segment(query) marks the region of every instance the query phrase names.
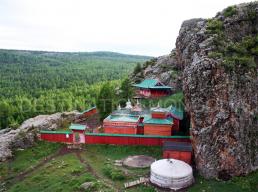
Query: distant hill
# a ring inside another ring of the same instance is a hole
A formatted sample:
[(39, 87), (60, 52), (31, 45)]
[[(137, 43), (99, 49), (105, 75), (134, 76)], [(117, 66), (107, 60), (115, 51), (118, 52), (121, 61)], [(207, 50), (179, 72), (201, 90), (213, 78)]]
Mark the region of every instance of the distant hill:
[(94, 104), (96, 97), (101, 86), (104, 81), (110, 81), (113, 87), (119, 86), (119, 80), (128, 75), (138, 63), (141, 63), (151, 58), (146, 56), (129, 55), (111, 52), (57, 52), (35, 51), (13, 50), (0, 50), (0, 129), (8, 127), (16, 127), (26, 119), (41, 114), (48, 114), (61, 111), (82, 110), (87, 108)]
[(147, 56), (130, 55), (112, 52), (55, 52), (37, 51), (15, 50), (8, 50), (0, 49), (0, 97), (10, 97), (16, 94), (18, 90), (25, 93), (34, 94), (35, 90), (59, 88), (66, 88), (76, 84), (91, 84), (106, 80), (114, 80), (122, 77), (132, 71), (132, 70), (138, 62), (143, 62), (151, 58)]

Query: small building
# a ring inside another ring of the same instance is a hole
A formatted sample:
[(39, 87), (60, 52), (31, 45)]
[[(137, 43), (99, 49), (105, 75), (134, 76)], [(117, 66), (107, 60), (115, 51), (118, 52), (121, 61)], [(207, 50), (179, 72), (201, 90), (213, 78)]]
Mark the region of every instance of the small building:
[(183, 161), (189, 164), (193, 163), (192, 162), (192, 148), (191, 143), (183, 142), (170, 142), (168, 141), (163, 143), (163, 158), (171, 159), (169, 158), (171, 158)]
[(69, 128), (71, 131), (72, 129), (73, 135), (73, 143), (77, 144), (81, 143), (85, 143), (85, 134), (84, 134), (87, 127), (86, 125), (76, 124), (71, 124)]
[(151, 98), (155, 98), (159, 97), (166, 96), (170, 95), (172, 92), (172, 87), (166, 86), (158, 80), (154, 79), (145, 79), (145, 80), (138, 84), (133, 85), (137, 90), (137, 94), (140, 95), (144, 97)]
[(159, 107), (158, 105), (158, 107), (151, 109), (151, 117), (149, 118), (145, 118), (143, 122), (144, 124), (144, 135), (156, 135), (167, 136), (171, 136), (172, 132), (173, 118), (167, 117), (167, 110)]

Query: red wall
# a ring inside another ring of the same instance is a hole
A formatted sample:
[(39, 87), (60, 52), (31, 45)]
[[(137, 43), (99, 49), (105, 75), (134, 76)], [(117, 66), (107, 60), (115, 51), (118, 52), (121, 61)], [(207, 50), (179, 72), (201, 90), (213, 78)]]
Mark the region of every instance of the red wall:
[(179, 122), (181, 122), (177, 119), (173, 119), (173, 126), (172, 127), (173, 131), (174, 131), (178, 132), (180, 128), (179, 126)]
[(89, 135), (85, 135), (86, 143), (87, 144), (107, 144), (126, 145), (134, 145), (153, 146), (162, 146), (164, 141), (186, 142), (190, 142), (190, 139), (180, 138), (167, 138), (143, 137), (139, 137), (121, 136), (113, 136)]
[(69, 138), (66, 138), (66, 134), (62, 133), (54, 134), (56, 133), (52, 134), (54, 133), (41, 133), (40, 135), (40, 139), (52, 142), (60, 142), (69, 143), (73, 143), (73, 134), (69, 134)]
[(164, 112), (152, 112), (152, 118), (154, 118), (165, 119), (166, 117), (166, 113)]
[(118, 128), (114, 127), (106, 127), (105, 125), (104, 130), (105, 133), (116, 134), (137, 134), (137, 128), (131, 127), (116, 127)]
[(189, 164), (193, 163), (192, 162), (192, 153), (187, 151), (174, 151), (166, 150), (164, 151), (163, 152), (163, 158), (171, 158), (181, 160)]
[(144, 135), (154, 135), (167, 136), (171, 136), (172, 128), (172, 126), (170, 125), (163, 125), (149, 124), (145, 124), (144, 127)]
[(82, 114), (82, 116), (87, 117), (97, 113), (97, 109), (95, 108), (92, 109)]

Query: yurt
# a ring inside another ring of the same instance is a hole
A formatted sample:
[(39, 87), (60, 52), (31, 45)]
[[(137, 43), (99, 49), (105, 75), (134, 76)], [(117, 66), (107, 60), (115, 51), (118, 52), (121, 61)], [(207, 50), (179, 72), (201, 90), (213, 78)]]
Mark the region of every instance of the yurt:
[(152, 183), (160, 187), (174, 189), (172, 190), (177, 190), (189, 186), (193, 183), (194, 179), (193, 178), (193, 174), (192, 167), (186, 163), (182, 161), (174, 159), (163, 159), (161, 160), (155, 161), (155, 162), (151, 164), (151, 174), (150, 179), (151, 183)]

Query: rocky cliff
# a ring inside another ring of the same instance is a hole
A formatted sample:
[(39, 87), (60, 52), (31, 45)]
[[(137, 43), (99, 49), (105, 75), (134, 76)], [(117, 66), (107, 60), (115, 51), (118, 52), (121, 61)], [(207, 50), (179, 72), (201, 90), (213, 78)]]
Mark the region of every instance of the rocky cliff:
[(172, 55), (163, 57), (164, 63), (158, 58), (151, 66), (144, 66), (141, 74), (146, 77), (155, 77), (160, 78), (163, 74), (163, 65), (167, 66), (168, 71), (164, 74), (170, 74), (170, 69), (175, 68), (180, 71), (175, 79), (168, 75), (164, 79), (160, 79), (165, 83), (181, 79), (185, 100), (185, 106), (187, 111), (191, 117), (191, 132), (196, 166), (202, 176), (209, 178), (213, 178), (217, 177), (225, 179), (235, 175), (244, 175), (258, 168), (258, 141), (257, 134), (258, 130), (257, 123), (258, 94), (257, 90), (258, 86), (257, 76), (258, 54), (258, 2), (230, 6), (211, 19), (194, 19), (183, 22), (176, 43), (176, 48)]
[(75, 120), (80, 115), (76, 112), (66, 112), (62, 113), (58, 113), (50, 115), (40, 115), (34, 118), (32, 118), (27, 120), (18, 128), (16, 130), (6, 129), (0, 131), (0, 162), (3, 161), (7, 160), (8, 158), (12, 157), (13, 153), (14, 150), (20, 148), (26, 148), (32, 146), (33, 144), (37, 139), (37, 133), (41, 130), (54, 130), (61, 127), (64, 124), (66, 124)]

